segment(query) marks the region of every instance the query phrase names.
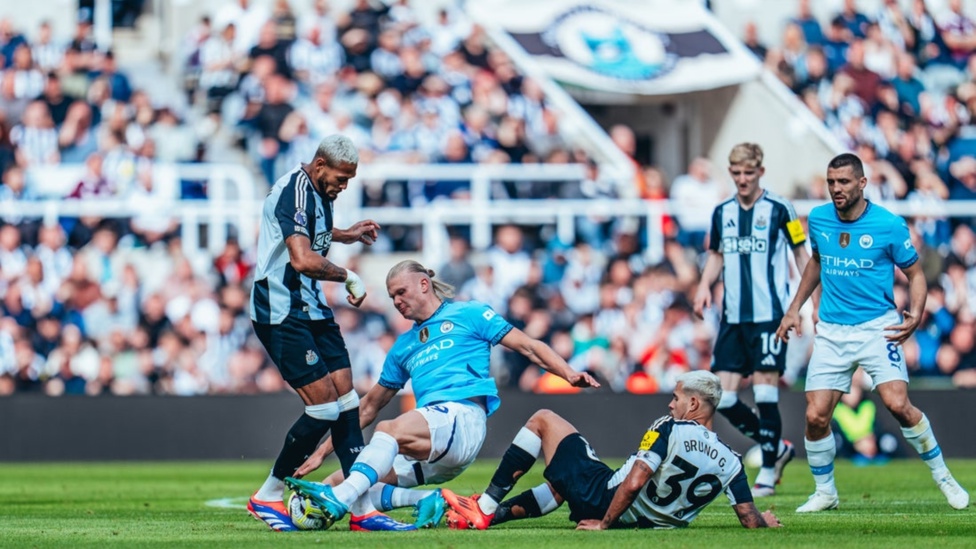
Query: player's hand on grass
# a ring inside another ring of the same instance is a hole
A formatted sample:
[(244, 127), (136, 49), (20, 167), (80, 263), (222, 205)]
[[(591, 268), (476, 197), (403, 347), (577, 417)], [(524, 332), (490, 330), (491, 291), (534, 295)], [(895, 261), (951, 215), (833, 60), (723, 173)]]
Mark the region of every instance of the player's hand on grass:
[(601, 386), (599, 382), (594, 379), (590, 374), (583, 372), (585, 373), (573, 373), (568, 375), (566, 379), (573, 387), (588, 388), (586, 387), (597, 388)]
[(900, 345), (906, 341), (916, 329), (919, 323), (919, 319), (909, 311), (903, 312), (903, 321), (899, 324), (885, 327), (883, 330), (895, 332), (885, 336), (886, 340)]
[(591, 519), (586, 519), (579, 522), (576, 529), (579, 530), (604, 530), (604, 528), (601, 520)]
[(784, 316), (776, 332), (776, 338), (780, 341), (789, 341), (789, 333), (791, 329), (795, 331), (797, 336), (801, 336), (801, 321), (798, 312), (794, 311), (791, 309)]
[(768, 528), (777, 528), (783, 526), (776, 517), (770, 509), (761, 513), (761, 515), (765, 523)]

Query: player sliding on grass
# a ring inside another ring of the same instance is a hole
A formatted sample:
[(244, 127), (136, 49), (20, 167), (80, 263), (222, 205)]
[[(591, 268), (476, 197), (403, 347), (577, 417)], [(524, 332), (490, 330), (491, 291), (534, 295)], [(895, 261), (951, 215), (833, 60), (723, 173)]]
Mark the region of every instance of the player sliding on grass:
[[(449, 506), (448, 523), (451, 528), (484, 529), (510, 520), (542, 516), (553, 511), (565, 501), (570, 505), (570, 520), (578, 523), (578, 529), (601, 530), (616, 527), (674, 528), (687, 526), (700, 511), (724, 491), (732, 504), (741, 524), (747, 528), (779, 527), (780, 523), (772, 512), (759, 513), (754, 504), (747, 478), (739, 457), (711, 431), (712, 420), (722, 393), (720, 379), (709, 371), (692, 371), (679, 376), (669, 407), (671, 414), (656, 421), (645, 434), (636, 453), (616, 472), (599, 460), (590, 445), (569, 422), (547, 409), (535, 413), (517, 435), (503, 457), (485, 493), (471, 497), (461, 497), (444, 488), (443, 494)], [(518, 479), (531, 468), (541, 452), (546, 464), (544, 476), (548, 482), (503, 502)]]
[[(813, 252), (811, 260), (804, 271), (795, 297), (777, 331), (777, 338), (787, 341), (790, 329), (800, 330), (799, 309), (818, 286), (822, 284), (818, 326), (805, 384), (807, 398), (805, 446), (817, 489), (809, 500), (797, 509), (798, 513), (815, 512), (838, 508), (839, 500), (834, 480), (833, 465), (836, 449), (830, 426), (832, 415), (842, 394), (849, 392), (854, 370), (859, 366), (870, 376), (883, 402), (901, 426), (905, 439), (922, 457), (951, 507), (961, 510), (969, 505), (969, 496), (948, 471), (928, 418), (909, 401), (907, 368), (900, 346), (915, 332), (923, 312), (927, 293), (925, 277), (905, 220), (866, 200), (862, 194), (867, 183), (861, 159), (847, 152), (830, 160), (827, 171), (827, 189), (834, 204), (815, 207), (808, 218)], [(903, 316), (898, 313), (893, 296), (894, 266), (902, 270), (908, 279), (910, 308)]]
[[(417, 526), (397, 522), (376, 510), (372, 500), (387, 498), (393, 507), (413, 503), (426, 495), (439, 500), (440, 495), (402, 489), (415, 486), (442, 483), (457, 477), (474, 461), (485, 439), (487, 417), (499, 408), (498, 390), (489, 372), (490, 347), (499, 343), (522, 354), (537, 365), (580, 387), (600, 386), (590, 375), (577, 373), (548, 346), (512, 326), (489, 307), (479, 302), (452, 303), (453, 287), (433, 279), (434, 272), (409, 259), (394, 266), (387, 275), (387, 291), (400, 315), (416, 323), (412, 329), (399, 337), (388, 354), (378, 382), (360, 402), (360, 424), (365, 427), (374, 421), (377, 414), (410, 379), (419, 408), (378, 424), (370, 442), (361, 453), (344, 481), (335, 486), (291, 478), (285, 479), (294, 490), (308, 497), (334, 521), (349, 513), (351, 530), (414, 530)], [(436, 523), (440, 516), (422, 516), (420, 523)], [(317, 451), (315, 458), (321, 460), (328, 448)], [(380, 487), (381, 482), (401, 488)]]

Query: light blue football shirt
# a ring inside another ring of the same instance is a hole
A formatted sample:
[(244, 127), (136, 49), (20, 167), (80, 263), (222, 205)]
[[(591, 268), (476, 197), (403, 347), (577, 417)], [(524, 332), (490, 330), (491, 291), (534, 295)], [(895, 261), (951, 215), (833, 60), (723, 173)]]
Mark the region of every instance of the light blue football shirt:
[(512, 330), (513, 326), (486, 305), (479, 302), (449, 302), (445, 301), (430, 318), (399, 336), (387, 356), (378, 383), (388, 389), (400, 390), (411, 380), (418, 408), (434, 403), (456, 401), (482, 396), (487, 398), (487, 414), (491, 415), (499, 407), (500, 401), (495, 381), (490, 374), (490, 349)]
[(844, 221), (839, 218), (833, 204), (818, 206), (811, 211), (808, 220), (810, 239), (813, 250), (820, 255), (822, 292), (819, 315), (822, 320), (833, 324), (854, 325), (875, 319), (895, 308), (893, 292), (895, 266), (904, 269), (918, 261), (919, 257), (911, 241), (909, 230), (904, 219), (875, 204), (868, 202), (867, 208), (856, 221)]

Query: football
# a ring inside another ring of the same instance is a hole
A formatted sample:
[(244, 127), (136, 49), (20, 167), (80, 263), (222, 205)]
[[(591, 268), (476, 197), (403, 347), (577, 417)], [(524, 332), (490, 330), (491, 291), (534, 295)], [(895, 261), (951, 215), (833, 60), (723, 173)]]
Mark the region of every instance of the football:
[(329, 528), (333, 523), (312, 501), (298, 493), (293, 493), (288, 500), (288, 507), (291, 519), (295, 526), (301, 530), (323, 530)]

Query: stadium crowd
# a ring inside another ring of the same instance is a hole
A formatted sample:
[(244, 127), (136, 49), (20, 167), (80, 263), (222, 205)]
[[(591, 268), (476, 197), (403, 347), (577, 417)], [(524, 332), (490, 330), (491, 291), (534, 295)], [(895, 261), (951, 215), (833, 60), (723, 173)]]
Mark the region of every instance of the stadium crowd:
[[(632, 195), (696, 204), (660, 226), (667, 236), (664, 262), (649, 265), (639, 223), (628, 219), (581, 218), (575, 242), (561, 242), (546, 228), (497, 227), (490, 251), (473, 253), (464, 230), (452, 234), (449, 260), (437, 275), (458, 287), (460, 298), (485, 301), (532, 337), (546, 341), (576, 368), (592, 372), (614, 390), (647, 393), (671, 390), (680, 372), (709, 367), (719, 312), (696, 320), (689, 302), (696, 285), (712, 205), (731, 192), (723, 173), (700, 158), (670, 184), (655, 167), (641, 168), (636, 189), (618, 189), (559, 136), (559, 117), (531, 77), (520, 75), (505, 54), (490, 47), (481, 29), (447, 10), (425, 26), (406, 0), (388, 5), (357, 0), (349, 12), (338, 12), (323, 0), (314, 0), (314, 16), (297, 19), (287, 0), (275, 1), (271, 9), (243, 0), (229, 1), (188, 34), (185, 79), (189, 107), (161, 104), (151, 90), (137, 89), (110, 52), (97, 49), (89, 20), (82, 18), (70, 39), (44, 24), (30, 33), (8, 20), (0, 20), (0, 196), (3, 200), (40, 198), (31, 175), (41, 165), (80, 164), (85, 173), (64, 199), (127, 198), (147, 204), (159, 198), (158, 166), (163, 163), (213, 160), (213, 136), (231, 136), (268, 182), (311, 155), (320, 138), (339, 131), (357, 142), (364, 162), (588, 163), (589, 175), (580, 186), (504, 185), (512, 197)], [(0, 394), (194, 394), (275, 392), (287, 389), (255, 338), (246, 314), (253, 254), (231, 240), (217, 257), (186, 257), (173, 219), (149, 213), (131, 219), (63, 218), (51, 225), (30, 217), (4, 217), (0, 233)], [(960, 12), (937, 25), (923, 8), (904, 15), (890, 9), (873, 18), (845, 11), (824, 32), (801, 0), (800, 17), (787, 27), (782, 46), (765, 50), (766, 63), (871, 167), (870, 198), (931, 202), (976, 197), (976, 61), (970, 61), (975, 25)], [(905, 351), (915, 375), (950, 377), (959, 386), (976, 388), (976, 347), (973, 340), (976, 286), (976, 243), (973, 220), (918, 218), (911, 223), (929, 280), (928, 317)], [(384, 288), (373, 288), (362, 310), (346, 307), (338, 285), (324, 285), (350, 351), (358, 390), (371, 386), (403, 321), (388, 311)], [(363, 204), (418, 207), (443, 197), (464, 199), (467, 182), (366, 182)], [(573, 391), (513, 354), (501, 354), (493, 367), (499, 384), (540, 392)], [(386, 235), (389, 250), (416, 250), (417, 235)], [(621, 125), (610, 132), (623, 151), (633, 154), (634, 135)], [(824, 182), (815, 180), (796, 197), (823, 198)]]

